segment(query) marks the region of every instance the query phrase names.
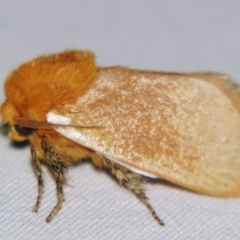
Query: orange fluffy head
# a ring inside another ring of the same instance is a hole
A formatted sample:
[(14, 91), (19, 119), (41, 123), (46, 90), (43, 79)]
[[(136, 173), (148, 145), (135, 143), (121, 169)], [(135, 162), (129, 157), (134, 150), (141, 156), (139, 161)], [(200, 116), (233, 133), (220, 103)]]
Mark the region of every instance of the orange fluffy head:
[(12, 124), (14, 118), (22, 117), (38, 121), (45, 121), (47, 112), (54, 107), (60, 106), (63, 104), (70, 104), (76, 102), (77, 98), (83, 94), (90, 86), (97, 76), (97, 68), (95, 64), (94, 54), (87, 51), (66, 51), (61, 53), (45, 56), (41, 56), (27, 63), (23, 64), (9, 75), (5, 83), (5, 89), (6, 101), (1, 107), (1, 111), (3, 122)]

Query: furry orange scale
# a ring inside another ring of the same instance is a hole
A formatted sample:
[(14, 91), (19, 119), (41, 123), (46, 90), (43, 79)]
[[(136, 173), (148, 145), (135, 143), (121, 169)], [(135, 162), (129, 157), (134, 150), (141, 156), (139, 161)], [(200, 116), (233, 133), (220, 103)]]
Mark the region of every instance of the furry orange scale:
[(186, 74), (135, 70), (119, 67), (96, 67), (94, 54), (88, 51), (66, 51), (61, 53), (39, 57), (21, 65), (8, 76), (4, 85), (5, 89), (6, 100), (1, 107), (1, 114), (4, 123), (8, 123), (10, 127), (9, 137), (16, 141), (30, 140), (31, 152), (38, 179), (38, 195), (34, 211), (38, 211), (43, 191), (43, 182), (41, 166), (41, 161), (47, 162), (55, 173), (58, 199), (56, 205), (45, 221), (50, 222), (62, 206), (64, 196), (63, 191), (64, 175), (68, 167), (82, 159), (91, 159), (97, 167), (104, 167), (117, 177), (119, 181), (139, 197), (159, 224), (164, 225), (150, 204), (145, 194), (144, 185), (148, 177), (164, 179), (197, 192), (224, 197), (234, 197), (240, 195), (240, 92), (239, 87), (232, 83), (228, 76), (215, 73), (196, 73)]

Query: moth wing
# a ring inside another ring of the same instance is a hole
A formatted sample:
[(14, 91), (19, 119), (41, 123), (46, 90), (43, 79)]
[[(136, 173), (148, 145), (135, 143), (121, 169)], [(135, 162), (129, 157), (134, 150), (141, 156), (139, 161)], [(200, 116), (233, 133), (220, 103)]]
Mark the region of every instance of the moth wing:
[[(48, 113), (48, 122), (55, 124), (65, 124), (70, 126), (60, 127), (56, 126), (55, 130), (68, 138), (101, 154), (108, 158), (144, 175), (158, 177), (199, 192), (221, 196), (235, 196), (240, 195), (240, 107), (239, 90), (229, 80), (227, 76), (213, 73), (180, 74), (170, 73), (137, 71), (120, 68), (101, 68), (96, 80), (89, 90), (72, 105), (57, 107)], [(72, 126), (87, 126), (90, 128), (81, 128)]]

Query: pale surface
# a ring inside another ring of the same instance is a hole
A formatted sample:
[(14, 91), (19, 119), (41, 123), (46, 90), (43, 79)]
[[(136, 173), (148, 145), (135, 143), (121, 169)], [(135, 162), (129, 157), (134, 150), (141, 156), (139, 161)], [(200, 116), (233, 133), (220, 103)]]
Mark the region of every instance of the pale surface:
[[(2, 0), (0, 4), (0, 88), (2, 87), (5, 76), (14, 68), (23, 62), (40, 54), (60, 51), (66, 48), (80, 48), (93, 50), (97, 56), (97, 61), (101, 66), (121, 65), (133, 68), (189, 72), (198, 71), (213, 71), (227, 73), (240, 81), (240, 28), (239, 1), (228, 1), (224, 0), (214, 1), (164, 1), (67, 1), (10, 1)], [(65, 188), (66, 200), (62, 209), (50, 225), (43, 221), (54, 205), (56, 198), (54, 181), (48, 170), (44, 167), (45, 190), (41, 207), (38, 214), (31, 213), (37, 193), (37, 181), (31, 164), (29, 147), (14, 147), (6, 136), (0, 134), (0, 227), (2, 239), (82, 239), (86, 240), (125, 239), (203, 239), (236, 240), (240, 238), (240, 198), (230, 199), (216, 198), (190, 192), (158, 181), (147, 185), (147, 193), (154, 208), (166, 224), (166, 228), (160, 228), (140, 201), (105, 173), (97, 170), (89, 164), (85, 163), (70, 169), (68, 174), (69, 180)], [(3, 92), (1, 88), (0, 101), (4, 100)]]

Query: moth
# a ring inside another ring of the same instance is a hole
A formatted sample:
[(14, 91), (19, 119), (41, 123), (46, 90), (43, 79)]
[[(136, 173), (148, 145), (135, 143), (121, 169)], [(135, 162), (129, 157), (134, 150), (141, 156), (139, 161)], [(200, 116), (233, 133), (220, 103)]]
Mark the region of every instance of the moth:
[(164, 225), (148, 201), (144, 188), (147, 178), (160, 178), (200, 193), (224, 197), (240, 196), (240, 88), (230, 80), (228, 76), (216, 73), (184, 73), (160, 72), (136, 70), (120, 67), (97, 67), (94, 55), (91, 51), (75, 51), (71, 50), (55, 54), (41, 56), (23, 64), (12, 72), (6, 79), (4, 87), (6, 100), (1, 107), (1, 114), (3, 122), (9, 125), (9, 137), (16, 141), (28, 140), (31, 145), (31, 153), (38, 179), (38, 195), (33, 211), (38, 212), (43, 191), (43, 180), (41, 166), (41, 161), (46, 162), (50, 166), (56, 178), (57, 203), (46, 219), (49, 223), (62, 207), (64, 198), (63, 189), (64, 177), (68, 167), (84, 159), (91, 159), (95, 166), (109, 170), (120, 182), (136, 195), (146, 206), (154, 218), (160, 225)]

